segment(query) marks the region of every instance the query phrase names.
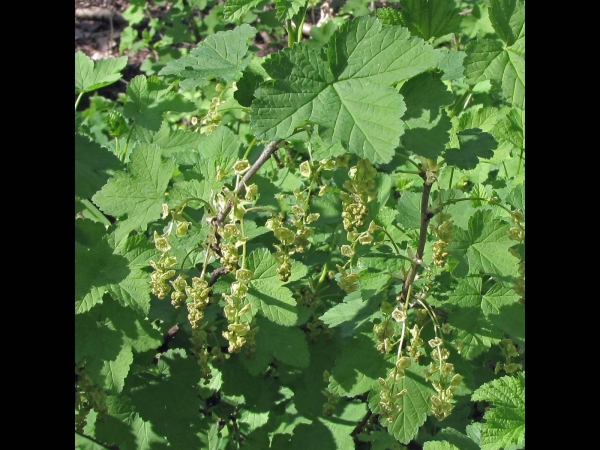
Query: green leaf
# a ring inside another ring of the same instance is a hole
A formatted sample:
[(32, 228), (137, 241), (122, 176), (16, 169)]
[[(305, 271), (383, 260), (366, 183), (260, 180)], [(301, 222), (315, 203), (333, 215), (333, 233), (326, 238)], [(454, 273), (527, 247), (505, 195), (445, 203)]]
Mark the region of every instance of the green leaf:
[(84, 313), (102, 301), (102, 297), (110, 285), (119, 283), (126, 279), (130, 272), (127, 265), (127, 261), (124, 257), (114, 254), (106, 239), (102, 239), (88, 248), (76, 242), (75, 247), (75, 310), (76, 314)]
[(133, 134), (138, 141), (149, 144), (153, 144), (161, 149), (162, 156), (166, 158), (172, 157), (177, 164), (193, 165), (199, 161), (199, 153), (198, 151), (200, 144), (205, 138), (199, 133), (182, 129), (170, 130), (167, 122), (163, 121), (159, 131), (153, 132), (143, 127), (135, 127)]
[[(181, 181), (173, 184), (173, 188), (169, 191), (168, 204), (170, 208), (174, 208), (180, 205), (185, 201), (192, 198), (198, 198), (210, 203), (211, 197), (211, 191), (214, 193), (220, 192), (221, 184), (216, 182), (212, 182), (205, 180), (199, 181), (194, 179), (189, 181)], [(188, 203), (189, 207), (195, 209), (206, 209), (206, 205), (203, 203), (196, 200), (190, 200)], [(211, 211), (207, 209), (207, 213), (211, 213)]]
[(111, 360), (101, 360), (97, 358), (86, 364), (86, 369), (89, 369), (93, 374), (96, 370), (98, 373), (92, 378), (98, 383), (99, 380), (103, 380), (99, 385), (110, 392), (119, 393), (123, 390), (125, 378), (126, 378), (133, 360), (133, 353), (130, 345), (123, 345), (115, 359)]
[(524, 0), (495, 0), (490, 3), (488, 11), (490, 20), (499, 38), (509, 46), (514, 45), (518, 39), (524, 36), (525, 16), (525, 4)]
[(150, 279), (149, 274), (139, 269), (131, 269), (126, 278), (117, 284), (113, 283), (107, 286), (107, 291), (117, 300), (123, 305), (127, 306), (140, 313), (147, 314), (150, 308), (150, 296), (148, 291), (148, 287)]
[(421, 221), (421, 204), (422, 194), (408, 191), (404, 191), (400, 197), (398, 203), (396, 219), (403, 228), (408, 229), (415, 229), (420, 227)]
[[(501, 117), (497, 108), (491, 107), (483, 107), (485, 108), (473, 109), (469, 109), (463, 112), (458, 119), (457, 131), (463, 131), (469, 129), (479, 129), (484, 132), (492, 132)], [(494, 137), (496, 138), (495, 134), (493, 133)]]
[(377, 350), (377, 342), (363, 334), (358, 334), (350, 343), (345, 346), (341, 354), (336, 360), (335, 365), (329, 378), (330, 383), (328, 389), (332, 394), (351, 396), (362, 394), (374, 388), (378, 385), (377, 379), (380, 377), (386, 377), (387, 372), (394, 366), (382, 353)]
[(401, 87), (400, 92), (404, 97), (407, 106), (407, 110), (402, 118), (406, 126), (406, 131), (402, 138), (403, 147), (407, 150), (424, 157), (434, 159), (440, 156), (450, 138), (449, 130), (452, 128), (451, 121), (441, 107), (452, 103), (453, 96), (444, 83), (429, 73), (423, 73), (409, 80)]
[(153, 373), (148, 371), (130, 375), (128, 379), (126, 390), (135, 408), (142, 418), (150, 423), (154, 432), (165, 437), (173, 448), (204, 448), (203, 443), (207, 430), (206, 424), (199, 420), (198, 414), (199, 404), (198, 391), (199, 375), (198, 366), (194, 358), (188, 355), (183, 348), (169, 350), (161, 354), (158, 364), (158, 370)]
[(118, 158), (111, 152), (107, 149), (90, 140), (89, 137), (76, 134), (75, 137), (75, 195), (84, 198), (90, 198), (99, 190), (104, 186), (110, 177), (109, 171), (120, 169), (122, 165)]
[(507, 195), (506, 200), (509, 204), (523, 212), (525, 211), (525, 188), (524, 184), (521, 184), (513, 188), (511, 192)]
[(381, 300), (375, 295), (375, 291), (371, 289), (365, 290), (361, 288), (346, 296), (343, 303), (340, 303), (327, 310), (320, 318), (323, 322), (331, 327), (335, 327), (341, 325), (341, 336), (343, 337), (351, 335), (373, 316), (378, 310)]
[(377, 18), (385, 25), (404, 25), (402, 14), (400, 10), (394, 9), (390, 7), (383, 7), (381, 8), (377, 8), (376, 12), (377, 14)]
[(143, 75), (138, 75), (129, 82), (127, 86), (127, 100), (123, 107), (124, 115), (129, 118), (135, 120), (136, 124), (153, 131), (159, 131), (162, 121), (163, 113), (167, 111), (190, 112), (197, 109), (195, 103), (185, 99), (179, 94), (171, 89), (169, 85), (160, 80), (155, 76), (147, 78)]
[(216, 130), (205, 139), (200, 147), (200, 153), (202, 158), (224, 157), (232, 157), (236, 158), (240, 156), (240, 152), (242, 147), (242, 143), (238, 135), (225, 126), (219, 126)]
[[(77, 315), (75, 318), (75, 362), (79, 364), (85, 361), (86, 365), (90, 362), (97, 361), (96, 365), (96, 369), (102, 366), (103, 361), (114, 361), (118, 356), (124, 344), (121, 333), (105, 325), (100, 324), (89, 315)], [(98, 374), (93, 371), (89, 374), (93, 377)]]
[(460, 448), (446, 441), (427, 441), (423, 446), (423, 450), (461, 450)]
[(315, 134), (312, 137), (311, 141), (314, 145), (312, 154), (314, 160), (331, 159), (342, 155), (346, 153), (341, 143), (337, 142), (333, 143), (334, 144), (323, 142), (319, 136)]
[(146, 230), (147, 224), (159, 218), (162, 212), (162, 203), (165, 203), (165, 191), (173, 174), (174, 164), (171, 160), (162, 161), (160, 149), (154, 145), (139, 144), (132, 153), (130, 163), (128, 167), (129, 173), (116, 172), (114, 176), (92, 199), (104, 213), (121, 218), (126, 217), (119, 225), (121, 233), (125, 234), (135, 229)]
[(483, 450), (494, 450), (505, 448), (512, 444), (516, 444), (520, 448), (524, 448), (525, 441), (525, 372), (519, 372), (516, 377), (510, 376), (505, 376), (482, 385), (472, 394), (471, 399), (475, 401), (490, 401), (494, 405), (484, 413), (484, 422), (481, 431), (480, 445)]
[(502, 277), (510, 277), (517, 276), (518, 259), (507, 251), (516, 243), (508, 238), (509, 224), (503, 220), (494, 218), (493, 213), (489, 210), (478, 210), (470, 219), (467, 233), (458, 233), (448, 248), (449, 253), (460, 258), (466, 253), (470, 273), (481, 271), (485, 273)]
[(284, 286), (282, 282), (277, 283), (275, 280), (262, 281), (264, 280), (252, 280), (247, 296), (247, 298), (252, 305), (252, 313), (255, 314), (259, 310), (264, 317), (280, 325), (287, 326), (292, 326), (297, 324), (299, 317), (299, 312), (297, 304), (290, 290)]
[(433, 38), (441, 37), (447, 34), (458, 31), (461, 19), (459, 6), (455, 0), (400, 0), (402, 11), (403, 24), (409, 29), (412, 34), (421, 37), (427, 41)]
[(96, 311), (105, 317), (104, 321), (110, 324), (110, 328), (117, 331), (122, 334), (123, 340), (137, 352), (143, 352), (152, 349), (157, 349), (163, 342), (163, 338), (160, 332), (152, 326), (151, 322), (147, 319), (145, 314), (138, 313), (134, 309), (123, 306), (109, 296), (106, 296), (103, 303)]
[(306, 4), (306, 0), (274, 0), (276, 10), (278, 19), (282, 21), (294, 20), (295, 17), (301, 10)]
[(443, 155), (447, 163), (460, 169), (467, 170), (476, 168), (479, 163), (479, 158), (489, 159), (494, 156), (493, 150), (499, 146), (492, 135), (477, 128), (460, 131), (457, 136), (460, 144), (460, 149), (456, 148), (451, 148), (446, 150)]
[(108, 396), (106, 402), (108, 409), (108, 413), (106, 420), (96, 425), (97, 438), (103, 441), (110, 445), (118, 445), (122, 448), (134, 448), (140, 450), (149, 450), (159, 448), (168, 444), (165, 438), (160, 435), (156, 432), (152, 423), (141, 418), (139, 414), (135, 412), (130, 401), (126, 396), (121, 395), (119, 396)]
[(81, 51), (75, 52), (75, 94), (90, 92), (109, 85), (121, 79), (121, 75), (120, 71), (126, 67), (128, 59), (127, 56), (99, 60), (95, 62)]
[[(405, 377), (398, 380), (395, 387), (394, 392), (399, 392), (405, 388), (408, 392), (396, 401), (402, 407), (401, 411), (392, 416), (393, 422), (387, 422), (385, 418), (379, 417), (380, 424), (386, 427), (389, 433), (402, 443), (406, 444), (414, 438), (425, 421), (427, 417), (427, 413), (429, 409), (429, 399), (435, 392), (430, 383), (426, 381), (423, 375), (424, 367), (420, 367), (413, 363), (410, 367), (405, 370)], [(381, 386), (377, 383), (377, 387), (370, 392), (368, 400), (370, 409), (376, 414), (380, 414), (380, 398)]]
[(254, 377), (255, 376), (265, 371), (273, 358), (278, 360), (293, 367), (306, 368), (309, 364), (309, 352), (308, 345), (304, 332), (298, 328), (282, 326), (265, 319), (258, 317), (257, 320), (258, 331), (255, 338), (256, 342), (256, 351), (250, 358), (243, 354), (240, 357), (242, 363)]
[(398, 143), (398, 137), (404, 132), (400, 118), (405, 110), (403, 98), (389, 85), (418, 74), (437, 64), (442, 55), (418, 39), (412, 38), (405, 28), (394, 26), (383, 27), (376, 18), (362, 17), (345, 23), (331, 36), (326, 54), (302, 44), (281, 51), (269, 57), (262, 66), (274, 80), (263, 83), (255, 93), (256, 98), (252, 106), (251, 126), (260, 140), (286, 139), (294, 133), (297, 127), (307, 124), (316, 124), (321, 138), (328, 142), (340, 142), (345, 149), (376, 163), (390, 162)]
[(467, 52), (441, 48), (437, 50), (444, 54), (444, 58), (438, 63), (438, 68), (444, 72), (444, 73), (440, 80), (457, 80), (463, 77), (464, 69), (463, 62)]
[(103, 450), (107, 448), (103, 445), (99, 444), (87, 437), (75, 432), (75, 450)]
[(276, 271), (279, 266), (274, 256), (265, 248), (260, 248), (253, 251), (248, 255), (247, 260), (248, 268), (254, 272), (254, 280), (261, 280), (270, 282), (273, 284), (284, 284), (301, 279), (306, 275), (308, 269), (305, 265), (290, 258), (291, 270), (291, 274), (289, 279), (285, 282), (281, 282)]
[(262, 59), (253, 58), (244, 71), (242, 76), (237, 83), (237, 89), (233, 95), (240, 105), (247, 107), (251, 106), (252, 102), (255, 98), (254, 93), (259, 86), (268, 76), (268, 75), (262, 66)]
[(485, 80), (492, 80), (501, 84), (503, 95), (510, 104), (521, 109), (525, 108), (525, 88), (524, 25), (523, 21), (522, 33), (512, 47), (504, 47), (502, 43), (496, 40), (488, 39), (473, 41), (469, 43), (466, 49), (467, 56), (465, 57), (464, 64), (465, 69), (464, 73), (467, 83), (472, 85)]
[(249, 63), (253, 56), (247, 55), (250, 39), (256, 35), (257, 30), (246, 23), (229, 31), (221, 31), (209, 36), (187, 55), (179, 59), (171, 61), (160, 71), (158, 75), (175, 75), (181, 78), (180, 87), (186, 90), (194, 88), (202, 82), (216, 78), (225, 82), (238, 79), (244, 69)]
[(227, 0), (224, 6), (223, 11), (223, 17), (228, 21), (233, 22), (237, 22), (244, 18), (244, 16), (264, 0)]
[[(449, 294), (448, 306), (450, 310), (448, 321), (455, 330), (452, 341), (460, 346), (460, 352), (466, 360), (471, 360), (485, 351), (493, 344), (497, 343), (502, 337), (502, 331), (486, 316), (486, 311), (490, 312), (496, 299), (492, 296), (486, 299), (482, 293), (482, 281), (480, 277), (468, 277), (459, 281), (457, 288)], [(492, 305), (487, 305), (490, 301)]]
[(525, 123), (524, 111), (513, 107), (503, 120), (499, 121), (493, 132), (494, 138), (500, 142), (508, 142), (517, 149), (525, 149), (524, 123)]

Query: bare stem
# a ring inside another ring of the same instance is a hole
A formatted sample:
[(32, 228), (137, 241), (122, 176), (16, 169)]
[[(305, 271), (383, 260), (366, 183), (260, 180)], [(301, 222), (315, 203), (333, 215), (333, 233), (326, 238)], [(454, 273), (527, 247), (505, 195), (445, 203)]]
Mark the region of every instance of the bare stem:
[[(426, 181), (424, 184), (423, 193), (421, 201), (421, 222), (419, 240), (415, 257), (415, 259), (422, 260), (427, 234), (427, 230), (429, 222), (432, 216), (427, 210), (428, 206), (430, 193), (432, 188), (432, 184)], [(406, 300), (408, 291), (413, 282), (417, 271), (418, 265), (414, 260), (404, 284), (400, 300), (400, 302), (404, 302)]]

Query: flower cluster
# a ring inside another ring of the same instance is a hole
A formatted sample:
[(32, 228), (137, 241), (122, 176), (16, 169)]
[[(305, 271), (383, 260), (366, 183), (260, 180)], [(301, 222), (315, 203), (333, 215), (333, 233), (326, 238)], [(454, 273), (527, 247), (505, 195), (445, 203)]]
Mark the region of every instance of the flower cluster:
[(519, 370), (523, 368), (522, 364), (515, 363), (514, 359), (520, 356), (520, 353), (515, 345), (511, 339), (502, 339), (499, 344), (502, 354), (505, 359), (505, 363), (497, 362), (495, 369), (495, 373), (497, 374), (502, 370), (508, 374), (512, 374)]
[(367, 204), (376, 198), (375, 185), (375, 177), (377, 172), (368, 159), (360, 159), (356, 166), (351, 167), (348, 173), (350, 180), (345, 181), (343, 185), (347, 192), (342, 191), (339, 195), (342, 201), (342, 211), (343, 225), (347, 233), (347, 239), (351, 245), (341, 245), (341, 255), (350, 259), (343, 267), (337, 266), (340, 276), (338, 286), (348, 294), (358, 289), (358, 274), (351, 270), (346, 272), (346, 265), (350, 264), (355, 253), (356, 244), (368, 245), (374, 242), (372, 233), (380, 228), (372, 221), (366, 231), (359, 232), (358, 228), (364, 226), (364, 221), (369, 212)]
[(224, 314), (229, 322), (228, 331), (221, 333), (229, 342), (228, 352), (233, 353), (238, 352), (246, 344), (246, 352), (249, 357), (255, 350), (255, 344), (254, 337), (259, 328), (256, 327), (252, 328), (252, 324), (244, 319), (244, 314), (250, 310), (252, 304), (244, 302), (248, 291), (248, 286), (254, 274), (251, 270), (241, 268), (236, 271), (236, 280), (231, 286), (231, 294), (221, 294), (227, 303), (224, 308)]
[(454, 406), (452, 403), (454, 392), (462, 380), (461, 374), (454, 374), (454, 365), (446, 362), (450, 355), (449, 351), (443, 347), (443, 340), (437, 337), (428, 341), (428, 345), (432, 348), (431, 356), (433, 360), (425, 372), (426, 380), (429, 380), (434, 373), (439, 372), (439, 376), (437, 380), (432, 381), (432, 384), (437, 393), (431, 396), (431, 404), (432, 412), (438, 420), (442, 420), (449, 416)]
[(102, 421), (108, 410), (106, 406), (106, 393), (96, 385), (93, 382), (83, 365), (76, 366), (76, 384), (75, 388), (76, 398), (76, 409), (75, 426), (77, 431), (82, 432), (87, 422), (87, 416), (92, 408), (98, 413), (97, 421)]
[(393, 346), (392, 339), (394, 335), (394, 329), (387, 319), (386, 321), (378, 324), (375, 324), (373, 329), (376, 335), (378, 343), (377, 350), (382, 353), (386, 354), (391, 351)]
[(344, 228), (348, 232), (356, 232), (358, 227), (362, 227), (365, 219), (369, 212), (367, 204), (376, 198), (375, 185), (375, 179), (377, 172), (368, 159), (360, 159), (356, 166), (351, 167), (348, 173), (350, 180), (345, 181), (343, 185), (347, 192), (340, 192), (340, 197), (342, 201), (343, 209), (342, 215)]
[(453, 232), (452, 230), (454, 222), (450, 219), (451, 215), (446, 213), (441, 213), (435, 216), (438, 223), (438, 227), (432, 227), (434, 232), (438, 239), (433, 245), (433, 260), (435, 265), (439, 267), (444, 267), (446, 257), (449, 255), (446, 249), (453, 237)]
[[(400, 362), (406, 369), (410, 364), (410, 360), (404, 357), (399, 359), (396, 365), (392, 370), (387, 379), (378, 378), (378, 381), (381, 387), (379, 405), (381, 409), (381, 414), (386, 420), (389, 423), (393, 422), (395, 416), (397, 416), (402, 410), (402, 406), (398, 400), (402, 397), (407, 394), (407, 390), (403, 389), (398, 392), (394, 392), (397, 386), (397, 381), (405, 376), (404, 369), (397, 371), (396, 368)], [(408, 360), (408, 365), (406, 364), (406, 360)]]
[(408, 351), (410, 356), (414, 362), (418, 362), (423, 355), (423, 353), (419, 350), (424, 346), (424, 342), (420, 336), (420, 334), (423, 328), (418, 326), (418, 323), (408, 330), (411, 335), (410, 344), (406, 348)]
[[(206, 281), (198, 277), (193, 277), (191, 286), (187, 285), (184, 276), (180, 276), (182, 280), (181, 284), (185, 292), (185, 297), (190, 297), (193, 301), (187, 303), (188, 315), (188, 319), (192, 328), (192, 335), (190, 339), (192, 343), (192, 351), (201, 370), (201, 376), (207, 384), (211, 376), (211, 370), (208, 362), (214, 360), (218, 355), (209, 356), (207, 341), (207, 324), (201, 321), (204, 317), (204, 310), (210, 301), (209, 297), (211, 289)], [(217, 345), (216, 349), (220, 353), (220, 349)]]
[(523, 226), (525, 218), (522, 212), (518, 209), (511, 212), (511, 217), (513, 225), (509, 230), (508, 235), (511, 240), (521, 241), (524, 239), (525, 231)]
[(168, 237), (160, 236), (155, 230), (154, 235), (154, 240), (155, 246), (162, 254), (158, 261), (151, 260), (150, 264), (154, 270), (150, 276), (151, 279), (150, 284), (152, 293), (160, 299), (164, 299), (171, 290), (171, 286), (166, 282), (175, 275), (176, 271), (171, 269), (177, 262), (176, 258), (172, 256), (168, 256), (168, 251), (172, 248), (167, 238)]
[[(219, 106), (225, 102), (225, 100), (220, 100), (225, 88), (221, 84), (217, 84), (216, 88), (217, 92), (222, 91), (222, 93), (217, 97), (212, 98), (209, 106), (209, 110), (200, 122), (199, 130), (200, 134), (210, 135), (221, 123), (222, 116), (217, 110)], [(197, 118), (194, 117), (192, 120), (192, 125), (196, 125), (198, 122)]]

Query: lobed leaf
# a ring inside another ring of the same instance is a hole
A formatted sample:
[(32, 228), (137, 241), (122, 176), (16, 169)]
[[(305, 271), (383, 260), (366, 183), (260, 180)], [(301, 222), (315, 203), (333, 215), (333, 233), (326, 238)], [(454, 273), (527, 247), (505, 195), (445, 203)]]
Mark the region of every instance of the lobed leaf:
[(111, 58), (99, 60), (95, 62), (81, 51), (75, 52), (75, 94), (90, 92), (109, 85), (121, 79), (121, 75), (120, 71), (126, 67), (128, 59), (126, 55), (118, 58)]
[(244, 69), (250, 62), (253, 56), (247, 54), (250, 39), (254, 37), (257, 30), (246, 23), (233, 29), (228, 31), (221, 31), (209, 36), (187, 55), (181, 58), (169, 62), (160, 70), (159, 75), (175, 75), (181, 78), (180, 86), (185, 90), (189, 90), (210, 79), (217, 79), (227, 82), (238, 79)]
[(421, 40), (412, 38), (405, 28), (394, 26), (384, 26), (375, 18), (363, 17), (346, 23), (332, 34), (326, 53), (301, 44), (284, 50), (270, 57), (262, 66), (274, 80), (263, 83), (255, 93), (256, 98), (253, 103), (251, 125), (259, 139), (284, 139), (292, 135), (298, 127), (309, 124), (316, 124), (321, 138), (330, 143), (340, 142), (346, 150), (377, 163), (390, 162), (403, 129), (400, 119), (405, 110), (403, 99), (390, 85), (415, 75), (437, 65), (442, 56)]
[(458, 31), (461, 20), (459, 4), (456, 0), (400, 0), (401, 10), (403, 25), (407, 27), (412, 34), (420, 37), (427, 41), (436, 38)]
[(162, 205), (165, 201), (165, 191), (173, 174), (174, 164), (171, 160), (162, 161), (160, 149), (154, 145), (146, 144), (140, 144), (133, 151), (128, 169), (130, 173), (116, 172), (114, 176), (92, 199), (104, 213), (125, 219), (119, 224), (120, 232), (124, 234), (135, 229), (145, 230), (149, 222), (156, 220), (162, 215)]
[(197, 109), (195, 103), (185, 99), (179, 94), (171, 89), (169, 85), (161, 81), (155, 76), (147, 78), (143, 75), (138, 75), (129, 82), (127, 86), (127, 100), (123, 107), (123, 111), (125, 116), (136, 121), (136, 124), (153, 131), (159, 131), (162, 121), (163, 113), (167, 111), (190, 112)]
[(471, 399), (475, 401), (489, 401), (493, 403), (493, 407), (484, 413), (484, 422), (481, 431), (480, 445), (483, 450), (495, 450), (506, 447), (511, 444), (516, 444), (519, 448), (523, 448), (525, 444), (525, 372), (518, 372), (517, 377), (505, 376), (482, 385), (472, 394)]

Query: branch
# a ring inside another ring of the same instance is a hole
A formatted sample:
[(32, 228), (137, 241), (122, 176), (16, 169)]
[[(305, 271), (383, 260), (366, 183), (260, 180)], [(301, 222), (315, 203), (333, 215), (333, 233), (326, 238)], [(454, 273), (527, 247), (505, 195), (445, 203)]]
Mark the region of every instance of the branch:
[(83, 433), (76, 430), (75, 429), (75, 433), (85, 438), (106, 449), (113, 450), (118, 450), (118, 447), (113, 445), (110, 446), (99, 441), (88, 435)]
[[(258, 158), (246, 173), (245, 173), (238, 186), (234, 191), (234, 195), (242, 193), (245, 189), (245, 185), (249, 180), (260, 168), (276, 150), (281, 140), (271, 141), (265, 148)], [(215, 219), (213, 219), (213, 223), (218, 226), (223, 226), (225, 222), (225, 217), (230, 213), (233, 204), (230, 198), (223, 210), (219, 211)]]
[[(417, 259), (422, 260), (424, 249), (426, 242), (427, 232), (429, 221), (434, 215), (427, 211), (429, 202), (429, 198), (432, 187), (432, 184), (426, 181), (424, 184), (423, 193), (421, 201), (421, 222), (419, 240), (415, 257)], [(410, 286), (413, 282), (419, 265), (413, 262), (404, 284), (400, 299), (400, 303), (404, 303), (406, 300), (408, 291)], [(424, 173), (421, 177), (425, 178)]]

